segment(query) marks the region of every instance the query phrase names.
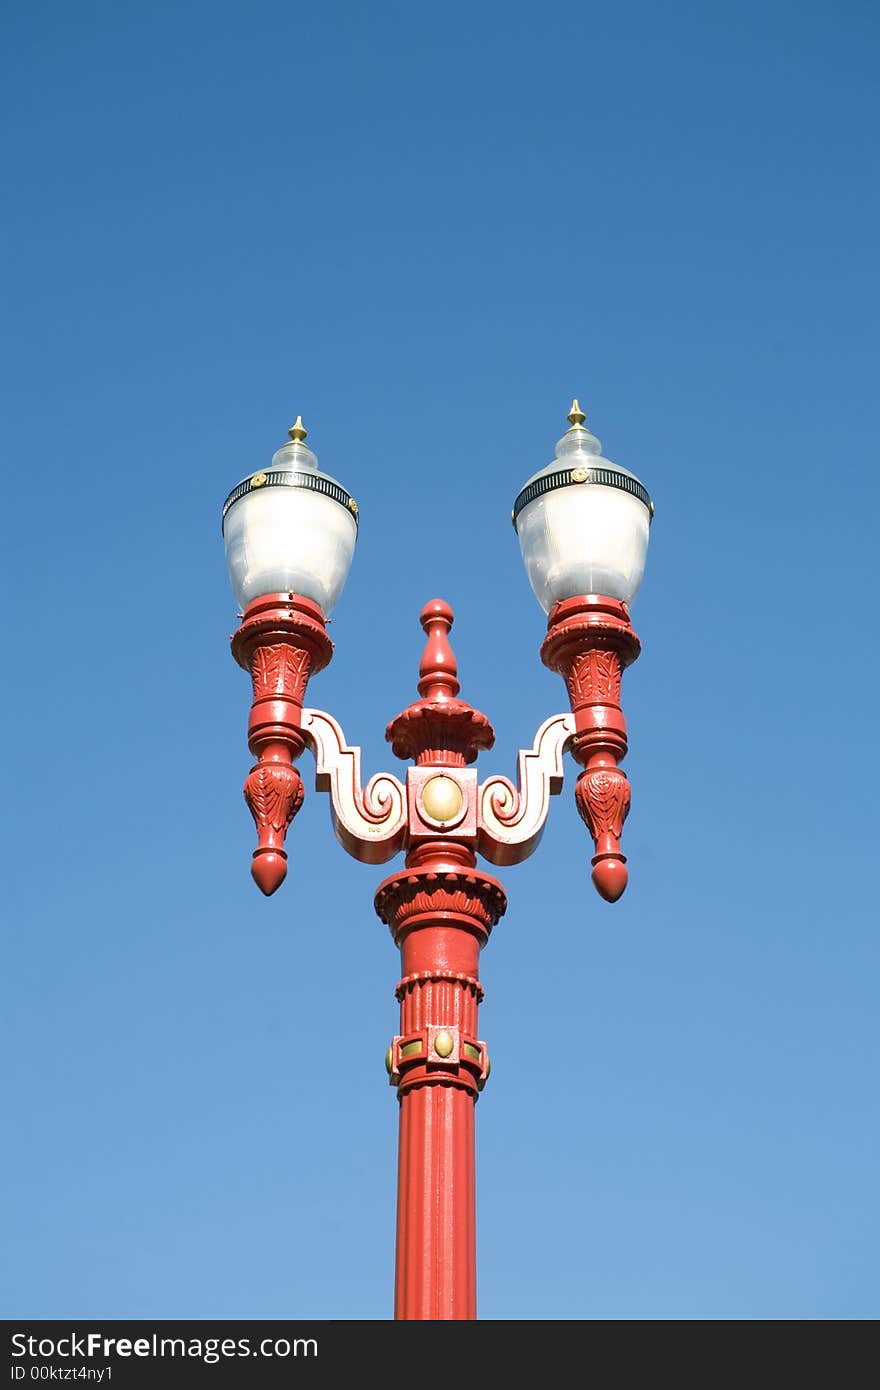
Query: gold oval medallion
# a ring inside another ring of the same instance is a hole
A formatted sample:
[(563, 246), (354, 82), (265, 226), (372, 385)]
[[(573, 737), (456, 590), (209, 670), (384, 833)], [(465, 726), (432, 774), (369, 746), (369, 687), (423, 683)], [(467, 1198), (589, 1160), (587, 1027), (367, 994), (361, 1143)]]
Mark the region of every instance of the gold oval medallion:
[(423, 786), (421, 799), (423, 808), (429, 817), (442, 824), (454, 821), (462, 812), (464, 801), (458, 782), (447, 776), (440, 775), (432, 778)]

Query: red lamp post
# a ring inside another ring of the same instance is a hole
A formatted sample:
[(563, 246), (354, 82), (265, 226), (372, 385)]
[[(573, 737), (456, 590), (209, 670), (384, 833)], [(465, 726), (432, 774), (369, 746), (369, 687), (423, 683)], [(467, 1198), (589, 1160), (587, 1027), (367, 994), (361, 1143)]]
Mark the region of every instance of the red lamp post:
[(478, 855), (501, 867), (525, 860), (539, 842), (552, 796), (561, 790), (565, 749), (583, 766), (575, 788), (577, 807), (594, 840), (593, 881), (604, 899), (615, 902), (626, 886), (627, 872), (619, 844), (630, 801), (629, 783), (619, 764), (627, 750), (626, 725), (619, 702), (622, 670), (640, 654), (627, 606), (641, 583), (653, 506), (639, 479), (604, 459), (576, 401), (553, 463), (529, 479), (512, 512), (531, 584), (550, 617), (540, 657), (566, 680), (571, 711), (552, 715), (538, 730), (532, 748), (519, 752), (517, 785), (498, 775), (479, 782), (473, 763), (495, 740), (488, 718), (460, 698), (456, 663), (449, 641), (453, 612), (441, 599), (427, 603), (420, 617), (427, 639), (419, 670), (418, 697), (386, 729), (395, 757), (412, 761), (404, 783), (387, 773), (361, 783), (360, 756), (331, 715), (304, 705), (309, 678), (328, 664), (333, 650), (324, 622), (346, 579), (357, 531), (357, 506), (337, 480), (319, 471), (299, 419), (267, 472), (256, 473), (233, 489), (224, 509), (224, 533), (232, 583), (245, 615), (231, 642), (234, 657), (253, 677), (248, 743), (256, 759), (243, 788), (259, 834), (251, 874), (264, 894), (274, 893), (286, 875), (285, 831), (303, 802), (303, 783), (294, 763), (308, 745), (316, 760), (316, 789), (330, 793), (334, 829), (345, 850), (364, 863), (381, 864), (405, 850), (404, 867), (379, 884), (374, 905), (401, 952), (400, 1027), (385, 1056), (390, 1082), (397, 1092), (400, 1112), (395, 1316), (400, 1319), (468, 1319), (476, 1317), (474, 1106), (489, 1074), (489, 1057), (478, 1027), (480, 953), (507, 904), (502, 884), (478, 867)]

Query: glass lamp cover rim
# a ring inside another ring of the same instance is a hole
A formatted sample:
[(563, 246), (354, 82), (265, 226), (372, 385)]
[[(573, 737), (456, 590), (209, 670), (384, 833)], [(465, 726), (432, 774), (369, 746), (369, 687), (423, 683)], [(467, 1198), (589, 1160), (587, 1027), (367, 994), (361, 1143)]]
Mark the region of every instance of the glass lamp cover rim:
[(239, 501), (257, 491), (267, 490), (274, 487), (284, 487), (316, 492), (341, 505), (358, 529), (359, 525), (359, 510), (353, 498), (346, 488), (330, 475), (317, 470), (311, 471), (284, 469), (268, 469), (250, 474), (235, 486), (228, 495), (223, 505), (221, 527), (224, 534), (226, 518), (232, 509)]
[(517, 495), (512, 512), (512, 519), (515, 530), (520, 515), (526, 508), (548, 493), (568, 487), (602, 487), (622, 491), (644, 505), (648, 513), (649, 523), (653, 521), (654, 506), (648, 491), (635, 475), (614, 465), (609, 466), (603, 458), (602, 463), (583, 468), (558, 468), (541, 471), (526, 483)]

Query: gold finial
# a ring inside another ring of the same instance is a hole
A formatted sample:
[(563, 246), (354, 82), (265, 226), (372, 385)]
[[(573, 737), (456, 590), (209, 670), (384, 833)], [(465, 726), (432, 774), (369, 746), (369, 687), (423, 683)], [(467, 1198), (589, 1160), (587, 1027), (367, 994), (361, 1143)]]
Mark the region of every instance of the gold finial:
[(288, 434), (293, 441), (300, 443), (306, 439), (308, 431), (304, 428), (301, 415), (298, 415), (294, 426), (289, 429)]
[(584, 424), (586, 419), (584, 412), (581, 409), (577, 399), (573, 399), (571, 409), (567, 417), (572, 427)]

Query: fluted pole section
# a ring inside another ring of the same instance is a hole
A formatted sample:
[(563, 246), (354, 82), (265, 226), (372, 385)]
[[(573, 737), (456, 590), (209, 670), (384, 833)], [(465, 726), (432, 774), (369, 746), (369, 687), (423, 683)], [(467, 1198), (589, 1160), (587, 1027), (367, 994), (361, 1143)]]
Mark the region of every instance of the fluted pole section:
[[(473, 1319), (476, 1315), (474, 1106), (477, 1093), (471, 1070), (453, 1064), (456, 1074), (440, 1059), (423, 1067), (411, 1067), (399, 1084), (400, 1119), (396, 1301), (395, 1316), (401, 1319)], [(397, 991), (401, 1006), (400, 1037), (424, 1033), (445, 1048), (444, 1031), (462, 1051), (462, 1039), (478, 1037), (477, 1010), (481, 990), (476, 978), (476, 959), (460, 981), (439, 973), (427, 978), (406, 972), (406, 942), (403, 951), (404, 977)], [(448, 928), (422, 928), (413, 946), (433, 948), (435, 959), (449, 960), (456, 947), (475, 958), (480, 947), (473, 937), (454, 928), (466, 941), (455, 943)], [(439, 1056), (429, 1045), (429, 1056)]]
[(495, 880), (474, 870), (472, 856), (461, 855), (461, 868), (439, 862), (430, 870), (417, 868), (419, 855), (410, 855), (411, 870), (385, 882), (377, 896), (377, 908), (390, 925), (401, 950), (402, 977), (396, 989), (401, 1008), (400, 1032), (393, 1040), (388, 1059), (391, 1081), (397, 1088), (400, 1107), (395, 1300), (395, 1318), (406, 1320), (463, 1320), (476, 1318), (475, 1147), (474, 1107), (489, 1072), (487, 1049), (479, 1037), (478, 1008), (483, 992), (479, 980), (479, 954), (493, 923), (504, 909), (504, 894)]

